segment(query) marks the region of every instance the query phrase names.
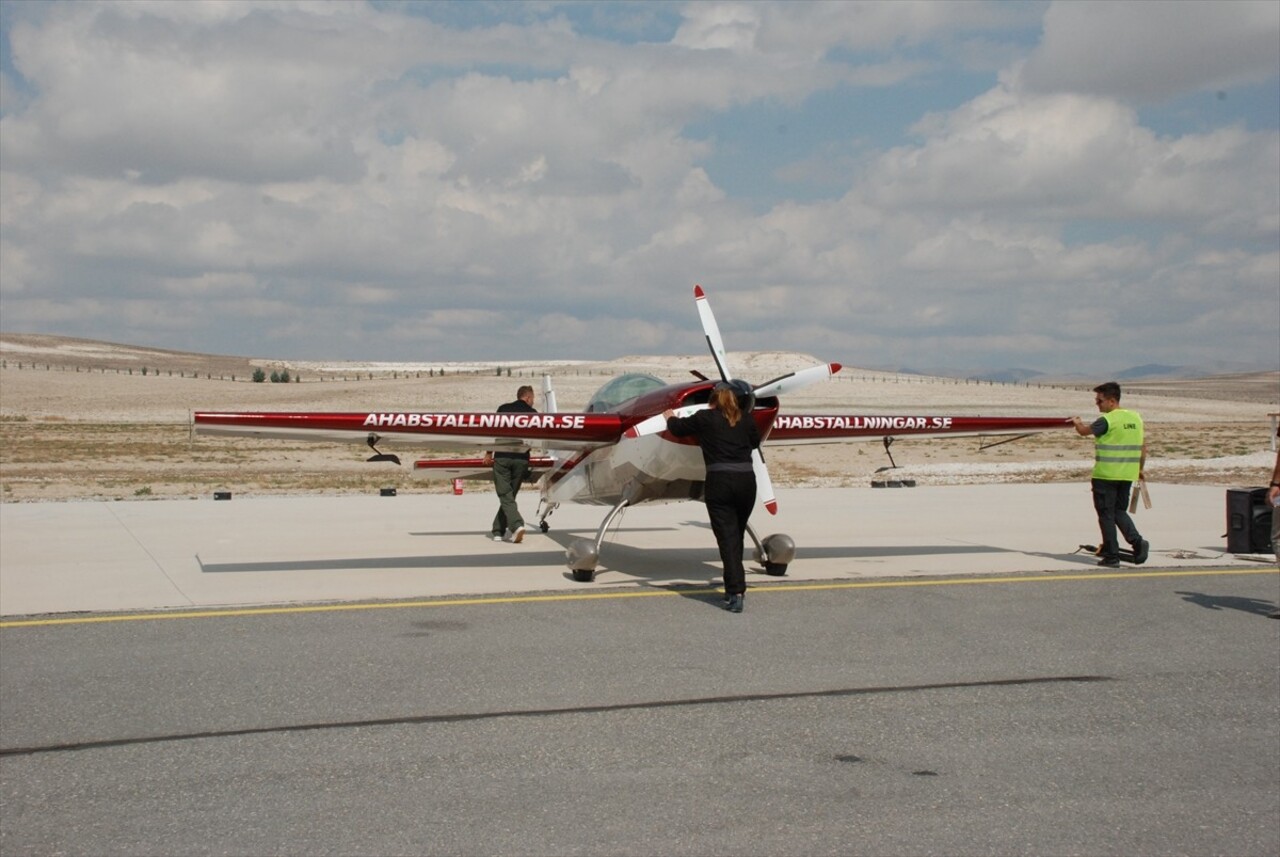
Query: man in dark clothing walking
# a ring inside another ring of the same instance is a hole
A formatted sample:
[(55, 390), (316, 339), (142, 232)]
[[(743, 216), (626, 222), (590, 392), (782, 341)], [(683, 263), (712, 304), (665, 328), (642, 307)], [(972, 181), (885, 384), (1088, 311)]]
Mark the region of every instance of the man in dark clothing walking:
[[(525, 534), (525, 526), (516, 501), (516, 496), (521, 485), (529, 473), (529, 452), (527, 448), (522, 451), (510, 451), (486, 452), (485, 463), (492, 464), (494, 483), (500, 506), (491, 528), (491, 538), (496, 541), (508, 540), (514, 543), (521, 543)], [(497, 409), (499, 413), (521, 412), (537, 413), (532, 404), (534, 400), (534, 391), (531, 386), (525, 385), (518, 388), (516, 400), (502, 405)]]

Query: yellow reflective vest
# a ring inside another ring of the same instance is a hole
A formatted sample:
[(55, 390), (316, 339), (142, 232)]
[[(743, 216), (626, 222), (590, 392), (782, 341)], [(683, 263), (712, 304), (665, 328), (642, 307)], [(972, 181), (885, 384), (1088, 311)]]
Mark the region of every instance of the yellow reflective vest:
[(1144, 435), (1144, 428), (1141, 416), (1135, 411), (1118, 408), (1100, 416), (1107, 422), (1108, 430), (1103, 435), (1095, 437), (1095, 464), (1092, 477), (1099, 480), (1134, 482), (1139, 478)]

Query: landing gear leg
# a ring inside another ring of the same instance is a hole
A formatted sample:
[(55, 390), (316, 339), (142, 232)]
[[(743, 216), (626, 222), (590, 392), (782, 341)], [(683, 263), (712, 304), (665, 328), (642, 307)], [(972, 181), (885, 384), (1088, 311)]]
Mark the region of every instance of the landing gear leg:
[(539, 519), (538, 526), (542, 533), (548, 532), (550, 528), (547, 519), (558, 507), (558, 503), (548, 503), (544, 500), (539, 503), (538, 517)]
[(784, 534), (773, 534), (761, 540), (749, 524), (746, 529), (755, 546), (754, 559), (763, 566), (765, 573), (771, 576), (785, 576), (789, 564), (795, 557), (795, 544), (791, 537)]
[(883, 440), (884, 449), (891, 465), (878, 467), (875, 472), (878, 473), (888, 470), (898, 468), (890, 450), (891, 445), (895, 442), (894, 436), (885, 436)]
[(566, 551), (566, 559), (574, 580), (580, 582), (591, 582), (594, 578), (595, 571), (598, 564), (601, 546), (611, 522), (630, 504), (630, 499), (622, 499), (607, 515), (598, 529), (594, 540), (580, 539), (573, 542)]

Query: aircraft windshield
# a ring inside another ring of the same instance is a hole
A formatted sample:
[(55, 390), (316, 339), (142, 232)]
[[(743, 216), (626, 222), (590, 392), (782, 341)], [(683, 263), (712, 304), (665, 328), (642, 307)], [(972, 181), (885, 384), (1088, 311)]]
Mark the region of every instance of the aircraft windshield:
[(629, 373), (614, 378), (599, 389), (588, 403), (587, 412), (602, 412), (613, 411), (621, 403), (665, 386), (665, 382), (651, 374)]

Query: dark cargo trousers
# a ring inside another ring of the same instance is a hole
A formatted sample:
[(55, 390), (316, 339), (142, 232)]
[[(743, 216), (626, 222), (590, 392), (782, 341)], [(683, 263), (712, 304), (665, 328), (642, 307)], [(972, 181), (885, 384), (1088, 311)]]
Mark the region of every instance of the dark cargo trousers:
[(492, 534), (500, 536), (525, 525), (517, 504), (516, 496), (530, 469), (528, 459), (521, 457), (495, 456), (493, 466), (493, 479), (500, 506), (492, 525)]
[(1100, 555), (1102, 559), (1119, 560), (1119, 546), (1117, 536), (1117, 527), (1131, 547), (1136, 548), (1142, 539), (1127, 510), (1129, 502), (1132, 483), (1120, 481), (1093, 479), (1091, 483), (1095, 509), (1100, 527), (1101, 543)]

